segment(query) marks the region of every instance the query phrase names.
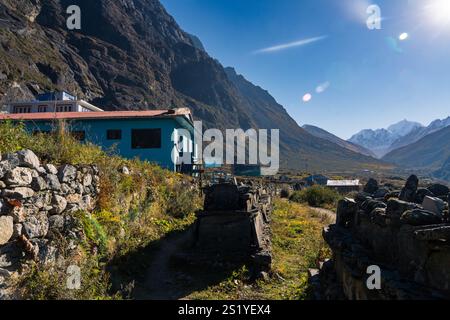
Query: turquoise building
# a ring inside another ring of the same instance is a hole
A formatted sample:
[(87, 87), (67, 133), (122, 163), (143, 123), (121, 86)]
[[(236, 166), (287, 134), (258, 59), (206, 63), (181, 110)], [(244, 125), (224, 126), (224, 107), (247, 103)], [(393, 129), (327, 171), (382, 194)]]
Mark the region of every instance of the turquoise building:
[(63, 121), (68, 131), (81, 141), (87, 141), (101, 146), (104, 150), (112, 148), (120, 155), (128, 159), (137, 158), (157, 164), (164, 168), (174, 171), (189, 173), (196, 169), (200, 161), (197, 145), (193, 143), (194, 127), (192, 115), (189, 109), (185, 108), (167, 110), (95, 112), (53, 112), (13, 113), (0, 114), (0, 120), (23, 121), (27, 129), (31, 132), (40, 132), (49, 133), (55, 130)]

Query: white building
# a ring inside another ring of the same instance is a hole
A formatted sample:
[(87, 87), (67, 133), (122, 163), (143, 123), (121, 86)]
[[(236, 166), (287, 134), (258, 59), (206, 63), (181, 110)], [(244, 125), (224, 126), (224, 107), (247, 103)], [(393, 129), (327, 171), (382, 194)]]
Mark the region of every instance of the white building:
[(80, 100), (76, 97), (65, 92), (56, 92), (54, 93), (46, 93), (37, 96), (36, 100), (30, 101), (11, 102), (7, 104), (7, 113), (14, 114), (33, 113), (76, 112), (101, 112), (103, 110), (83, 100)]

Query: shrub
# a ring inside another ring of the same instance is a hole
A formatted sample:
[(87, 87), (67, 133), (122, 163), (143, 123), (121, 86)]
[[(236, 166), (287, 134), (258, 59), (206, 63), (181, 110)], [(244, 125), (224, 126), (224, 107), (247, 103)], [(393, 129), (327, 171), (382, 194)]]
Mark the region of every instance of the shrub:
[(300, 203), (306, 203), (313, 207), (318, 207), (331, 206), (335, 204), (342, 197), (335, 190), (320, 186), (312, 186), (312, 187), (299, 191), (294, 192), (291, 196), (289, 200)]
[(289, 198), (290, 196), (290, 190), (287, 188), (282, 188), (280, 192), (280, 197), (283, 198)]

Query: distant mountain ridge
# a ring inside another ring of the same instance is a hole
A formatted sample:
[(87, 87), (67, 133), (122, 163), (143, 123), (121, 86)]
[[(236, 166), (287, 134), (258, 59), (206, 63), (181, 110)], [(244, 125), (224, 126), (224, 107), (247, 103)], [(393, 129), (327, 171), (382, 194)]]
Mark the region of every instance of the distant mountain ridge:
[(399, 122), (390, 126), (386, 129), (376, 129), (378, 130), (367, 129), (363, 130), (356, 134), (351, 137), (348, 141), (355, 144), (359, 145), (371, 151), (379, 158), (381, 158), (389, 152), (392, 145), (394, 143), (401, 138), (418, 129), (423, 127), (423, 125), (419, 123), (406, 120), (403, 120)]
[(376, 158), (376, 155), (371, 151), (361, 146), (348, 141), (342, 139), (319, 127), (311, 125), (305, 125), (301, 127), (311, 134), (315, 136), (332, 142), (342, 147), (355, 152), (360, 153), (364, 155)]

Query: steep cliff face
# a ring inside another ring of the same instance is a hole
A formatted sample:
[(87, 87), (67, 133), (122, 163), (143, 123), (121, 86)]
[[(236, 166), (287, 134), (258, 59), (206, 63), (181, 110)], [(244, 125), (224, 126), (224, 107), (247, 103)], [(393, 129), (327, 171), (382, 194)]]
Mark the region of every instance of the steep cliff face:
[[(197, 119), (203, 120), (206, 127), (227, 128), (280, 128), (282, 162), (288, 167), (325, 169), (356, 168), (380, 163), (371, 158), (358, 155), (326, 141), (314, 137), (305, 132), (268, 93), (246, 81), (240, 81), (203, 50), (196, 39), (182, 30), (157, 0), (3, 0), (0, 5), (0, 102), (31, 97), (37, 93), (48, 90), (67, 90), (107, 110), (190, 107)], [(66, 8), (73, 4), (81, 6), (81, 30), (69, 31), (66, 26)]]

